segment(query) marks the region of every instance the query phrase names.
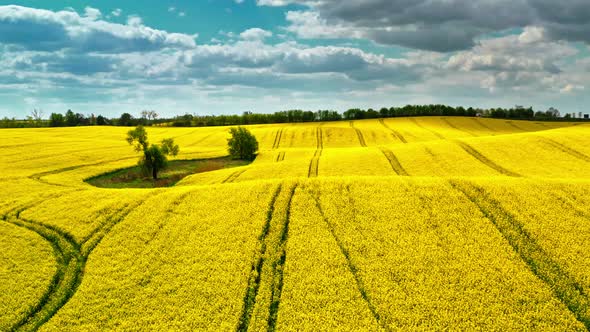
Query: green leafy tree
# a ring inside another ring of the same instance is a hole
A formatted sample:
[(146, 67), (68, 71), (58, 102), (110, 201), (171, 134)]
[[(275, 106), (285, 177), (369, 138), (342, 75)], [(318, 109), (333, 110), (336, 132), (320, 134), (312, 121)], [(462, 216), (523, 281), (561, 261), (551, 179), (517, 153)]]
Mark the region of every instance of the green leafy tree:
[(250, 160), (254, 160), (259, 147), (258, 142), (255, 137), (250, 131), (245, 128), (241, 127), (231, 128), (229, 133), (233, 136), (228, 140), (228, 150), (231, 156), (235, 159)]
[(70, 110), (69, 109), (66, 113), (65, 118), (65, 122), (66, 126), (77, 126), (78, 124), (78, 119), (74, 113)]
[(51, 113), (50, 117), (50, 121), (49, 125), (52, 127), (59, 127), (64, 126), (65, 122), (64, 117), (62, 114), (58, 113)]
[(146, 129), (140, 125), (134, 129), (129, 131), (126, 139), (129, 144), (133, 146), (136, 152), (141, 152), (143, 154), (138, 163), (146, 175), (150, 173), (154, 180), (158, 180), (158, 173), (166, 167), (168, 161), (167, 156), (176, 156), (179, 151), (179, 146), (175, 144), (172, 138), (162, 140), (161, 144), (149, 144)]
[(118, 124), (120, 126), (131, 126), (133, 121), (133, 117), (131, 114), (127, 113), (123, 113), (120, 117)]
[(103, 125), (107, 125), (107, 119), (101, 115), (98, 115), (96, 119), (96, 125), (103, 126)]

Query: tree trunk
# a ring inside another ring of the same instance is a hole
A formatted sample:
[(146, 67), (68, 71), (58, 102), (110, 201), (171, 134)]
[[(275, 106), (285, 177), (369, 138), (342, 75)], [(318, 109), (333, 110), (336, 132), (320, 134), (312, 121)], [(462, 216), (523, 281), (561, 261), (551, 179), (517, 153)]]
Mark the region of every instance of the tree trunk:
[(157, 175), (157, 168), (155, 167), (153, 167), (152, 170), (153, 179), (156, 180), (158, 180)]

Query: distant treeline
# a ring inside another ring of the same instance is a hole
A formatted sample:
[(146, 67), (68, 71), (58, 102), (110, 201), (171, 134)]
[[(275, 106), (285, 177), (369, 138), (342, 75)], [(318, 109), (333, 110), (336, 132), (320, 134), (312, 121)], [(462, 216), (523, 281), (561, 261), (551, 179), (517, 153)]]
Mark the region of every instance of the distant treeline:
[(107, 118), (101, 115), (96, 116), (92, 115), (88, 116), (68, 110), (65, 114), (51, 113), (48, 119), (42, 119), (42, 112), (35, 110), (26, 120), (22, 120), (5, 118), (0, 121), (0, 127), (5, 128), (30, 127), (51, 127), (109, 125), (126, 126), (146, 125), (184, 127), (221, 126), (309, 122), (351, 120), (398, 117), (427, 116), (456, 116), (500, 118), (512, 119), (558, 121), (562, 120), (575, 121), (587, 120), (589, 115), (584, 115), (585, 119), (582, 118), (582, 114), (566, 114), (562, 117), (557, 109), (551, 108), (546, 111), (534, 111), (532, 107), (494, 108), (488, 109), (456, 107), (438, 104), (434, 105), (408, 105), (401, 107), (382, 108), (378, 110), (372, 109), (350, 109), (342, 113), (332, 110), (307, 111), (301, 110), (291, 110), (265, 114), (246, 112), (240, 115), (200, 115), (188, 114), (176, 116), (172, 118), (160, 118), (155, 111), (142, 111), (140, 117), (135, 117), (128, 113), (124, 113), (118, 118)]

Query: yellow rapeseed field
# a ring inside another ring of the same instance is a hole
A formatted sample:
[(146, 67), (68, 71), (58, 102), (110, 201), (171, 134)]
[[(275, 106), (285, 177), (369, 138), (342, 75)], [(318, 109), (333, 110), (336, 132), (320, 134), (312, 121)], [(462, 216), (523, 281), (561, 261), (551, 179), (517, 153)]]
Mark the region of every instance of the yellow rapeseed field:
[[(261, 145), (253, 164), (189, 175), (172, 187), (152, 189), (108, 189), (93, 187), (86, 179), (137, 164), (137, 156), (124, 139), (129, 128), (112, 127), (0, 129), (0, 331), (198, 331), (422, 331), (426, 330), (557, 331), (582, 331), (590, 329), (590, 124), (455, 117), (418, 117), (248, 126)], [(177, 159), (205, 159), (225, 156), (229, 127), (184, 128), (148, 127), (151, 141), (172, 137), (181, 148)]]

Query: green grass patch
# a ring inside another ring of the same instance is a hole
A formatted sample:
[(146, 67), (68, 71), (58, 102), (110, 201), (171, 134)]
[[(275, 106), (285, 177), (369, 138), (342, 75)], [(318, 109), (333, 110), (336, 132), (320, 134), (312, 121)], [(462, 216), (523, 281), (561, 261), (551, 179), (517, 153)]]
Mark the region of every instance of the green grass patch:
[(106, 173), (85, 180), (85, 182), (97, 187), (106, 188), (147, 188), (168, 187), (173, 186), (179, 181), (188, 175), (247, 165), (251, 163), (250, 161), (239, 160), (235, 160), (228, 156), (219, 158), (207, 159), (181, 160), (172, 160), (168, 162), (168, 166), (158, 174), (158, 180), (153, 180), (153, 178), (144, 174), (139, 166), (135, 166)]

